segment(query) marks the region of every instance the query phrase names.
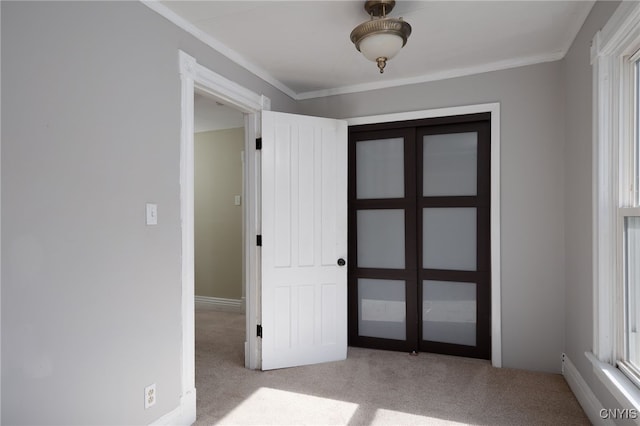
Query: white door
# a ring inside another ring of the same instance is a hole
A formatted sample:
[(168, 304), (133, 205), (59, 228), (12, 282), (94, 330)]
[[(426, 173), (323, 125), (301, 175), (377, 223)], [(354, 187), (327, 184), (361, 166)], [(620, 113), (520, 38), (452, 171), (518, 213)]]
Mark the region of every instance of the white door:
[(264, 111), (262, 117), (262, 369), (266, 370), (346, 359), (347, 347), (347, 268), (340, 259), (347, 261), (347, 125), (344, 121)]

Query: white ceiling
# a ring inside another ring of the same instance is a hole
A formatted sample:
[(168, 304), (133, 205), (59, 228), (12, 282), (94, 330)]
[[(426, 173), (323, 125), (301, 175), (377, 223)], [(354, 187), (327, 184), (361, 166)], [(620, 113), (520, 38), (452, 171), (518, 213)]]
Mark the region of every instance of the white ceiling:
[(197, 133), (201, 132), (234, 128), (244, 127), (244, 114), (236, 109), (231, 108), (212, 98), (195, 92), (194, 101), (194, 132)]
[(348, 37), (352, 29), (369, 18), (363, 8), (364, 1), (179, 1), (178, 0), (145, 3), (197, 36), (233, 60), (287, 93), (296, 100), (439, 79), (562, 59), (593, 5), (593, 1), (398, 1), (390, 16), (403, 18), (412, 25), (413, 32), (403, 50), (387, 64), (384, 74), (380, 74), (375, 63), (367, 61), (355, 48)]

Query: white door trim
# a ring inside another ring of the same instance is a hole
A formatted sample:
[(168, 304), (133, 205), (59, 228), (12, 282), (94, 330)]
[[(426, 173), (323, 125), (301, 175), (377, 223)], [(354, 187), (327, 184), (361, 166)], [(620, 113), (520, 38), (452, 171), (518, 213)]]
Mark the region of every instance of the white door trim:
[(270, 109), (270, 99), (253, 92), (197, 63), (196, 59), (183, 51), (179, 51), (179, 57), (181, 84), (181, 114), (182, 122), (180, 138), (180, 196), (182, 251), (182, 351), (182, 399), (195, 392), (195, 332), (194, 317), (195, 313), (194, 274), (194, 95), (195, 89), (208, 93), (223, 101), (226, 105), (245, 113), (245, 149), (246, 161), (244, 171), (245, 214), (243, 219), (245, 228), (245, 284), (247, 311), (245, 353), (245, 366), (252, 369), (259, 368), (258, 338), (250, 331), (255, 329), (260, 315), (258, 302), (259, 264), (258, 250), (255, 244), (256, 234), (260, 232), (259, 177), (259, 164), (255, 147), (255, 140), (260, 134), (260, 111)]
[(482, 104), (425, 110), (352, 118), (346, 119), (349, 126), (365, 124), (370, 124), (450, 116), (487, 112), (491, 113), (491, 239), (491, 331), (492, 363), (493, 367), (502, 367), (501, 316), (501, 260), (500, 237), (500, 103), (494, 103)]

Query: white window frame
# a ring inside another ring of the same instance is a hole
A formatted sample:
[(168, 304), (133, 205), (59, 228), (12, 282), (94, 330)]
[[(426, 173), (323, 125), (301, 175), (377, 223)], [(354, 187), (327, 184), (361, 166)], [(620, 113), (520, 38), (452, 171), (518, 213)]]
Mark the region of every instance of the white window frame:
[(593, 352), (586, 355), (592, 361), (596, 375), (612, 393), (622, 406), (640, 409), (640, 389), (623, 373), (616, 366), (617, 360), (622, 359), (625, 353), (625, 336), (623, 252), (623, 220), (632, 205), (632, 188), (628, 184), (633, 173), (632, 162), (622, 160), (632, 158), (629, 154), (633, 148), (634, 128), (633, 123), (634, 99), (628, 85), (633, 82), (633, 68), (630, 59), (640, 49), (640, 2), (623, 2), (604, 27), (594, 38), (591, 50), (591, 61), (593, 68), (593, 93), (594, 99), (593, 138), (593, 232), (594, 321)]

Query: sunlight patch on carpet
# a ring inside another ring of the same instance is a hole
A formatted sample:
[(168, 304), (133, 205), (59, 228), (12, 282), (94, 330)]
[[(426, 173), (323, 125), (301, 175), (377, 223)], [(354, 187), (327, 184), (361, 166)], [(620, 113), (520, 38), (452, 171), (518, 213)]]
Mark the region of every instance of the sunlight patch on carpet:
[(309, 395), (269, 388), (261, 387), (220, 420), (219, 424), (248, 425), (298, 425), (303, 424), (342, 425), (347, 424), (358, 408), (358, 404)]

